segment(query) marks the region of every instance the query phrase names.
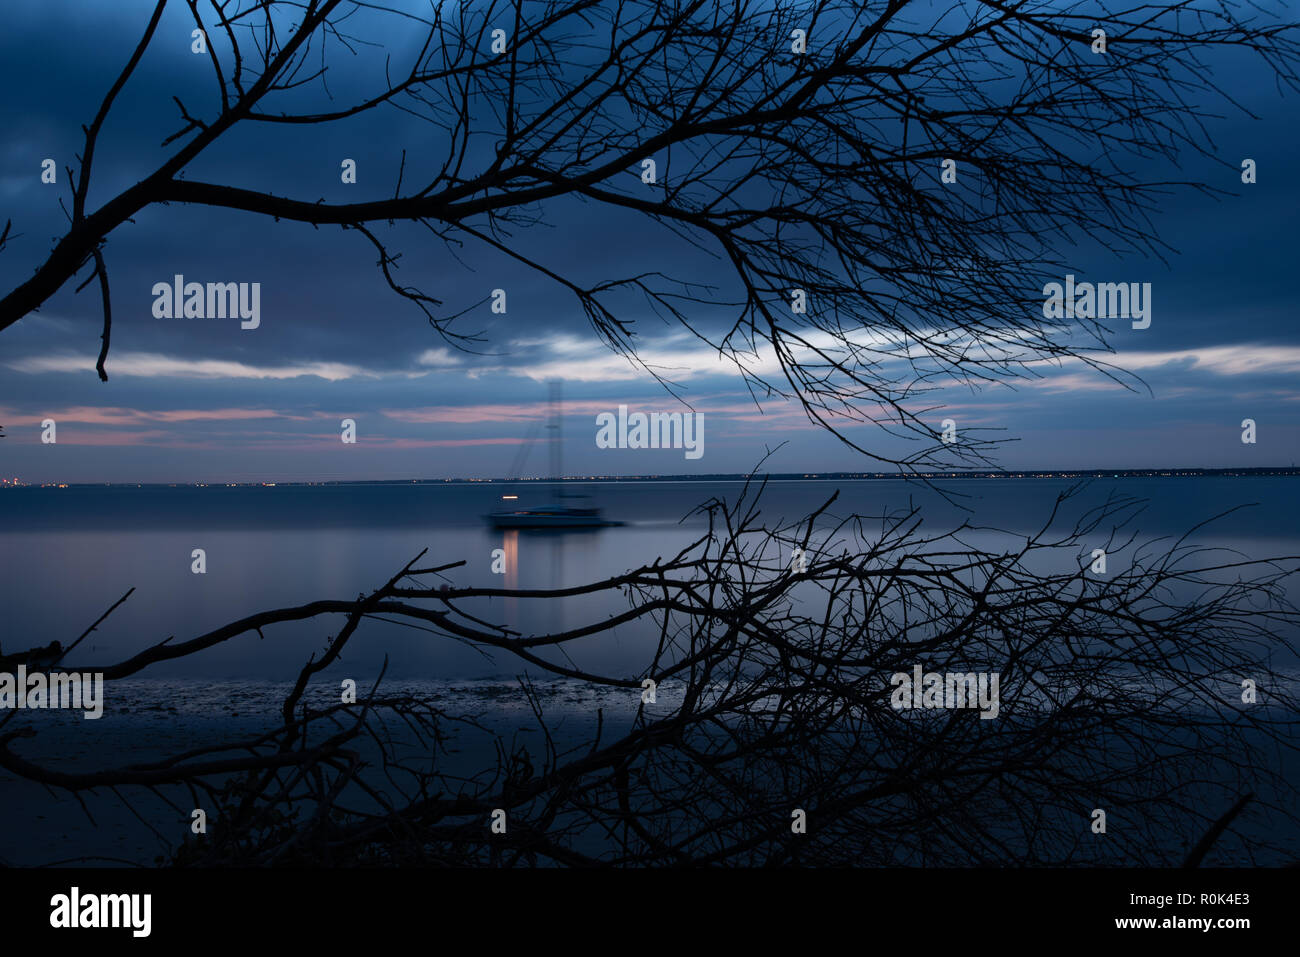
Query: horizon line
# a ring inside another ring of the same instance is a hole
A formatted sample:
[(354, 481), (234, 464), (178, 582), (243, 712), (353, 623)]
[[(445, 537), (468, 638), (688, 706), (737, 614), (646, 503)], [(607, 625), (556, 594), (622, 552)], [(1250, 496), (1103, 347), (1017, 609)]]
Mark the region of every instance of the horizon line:
[(1186, 466), (1180, 467), (1020, 469), (987, 469), (874, 472), (840, 470), (817, 472), (746, 473), (742, 472), (543, 476), (440, 478), (282, 480), (255, 479), (238, 481), (133, 481), (23, 482), (0, 477), (0, 488), (137, 487), (265, 487), (288, 486), (444, 484), (488, 484), (620, 482), (648, 482), (653, 481), (704, 482), (752, 480), (789, 481), (971, 479), (1019, 479), (1089, 477), (1207, 477), (1300, 476), (1300, 466), (1286, 466), (1216, 467)]

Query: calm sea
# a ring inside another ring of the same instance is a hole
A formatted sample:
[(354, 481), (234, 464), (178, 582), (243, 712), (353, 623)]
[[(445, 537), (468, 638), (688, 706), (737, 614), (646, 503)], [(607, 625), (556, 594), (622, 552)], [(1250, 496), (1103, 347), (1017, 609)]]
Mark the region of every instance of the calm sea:
[[(620, 482), (564, 487), (565, 493), (585, 493), (624, 527), (560, 533), (501, 532), (490, 529), (482, 516), (499, 505), (502, 486), (445, 484), (171, 488), (21, 488), (0, 492), (0, 647), (7, 651), (73, 639), (129, 588), (137, 589), (76, 655), (78, 666), (115, 662), (171, 635), (182, 641), (249, 614), (325, 598), (348, 599), (383, 583), (424, 547), (430, 550), (422, 564), (467, 561), (447, 577), (453, 585), (547, 588), (584, 584), (675, 553), (705, 530), (705, 519), (691, 510), (710, 499), (736, 500), (741, 482)], [(1249, 506), (1195, 533), (1198, 545), (1233, 548), (1251, 558), (1300, 554), (1300, 512), (1293, 506), (1300, 479), (1283, 477), (1171, 477), (1094, 480), (1069, 508), (1057, 528), (1113, 494), (1147, 501), (1132, 527), (1145, 539), (1169, 539), (1234, 506)], [(963, 538), (996, 547), (1043, 525), (1057, 495), (1077, 482), (1052, 479), (957, 480), (944, 485), (968, 511), (917, 484), (893, 480), (771, 482), (760, 500), (763, 519), (773, 525), (798, 519), (840, 492), (827, 520), (855, 513), (872, 517), (918, 505), (927, 532), (947, 532), (963, 521), (1011, 533), (971, 532)], [(351, 643), (345, 661), (359, 679), (374, 674), (387, 654), (390, 677), (408, 680), (484, 679), (510, 676), (523, 670), (512, 658), (489, 658), (456, 642), (397, 625), (372, 622)], [(186, 660), (149, 668), (147, 677), (279, 681), (288, 677), (338, 629), (338, 617), (269, 627), (263, 640), (248, 635)], [(572, 626), (617, 610), (592, 599), (537, 603), (496, 600), (477, 609), (528, 634)], [(584, 643), (581, 664), (602, 668), (639, 667), (651, 636), (630, 628)], [(521, 504), (548, 502), (557, 490), (529, 482), (519, 490)], [(505, 550), (508, 574), (492, 573), (493, 549)], [(191, 573), (191, 552), (206, 551), (206, 574)]]
[[(75, 638), (131, 586), (136, 592), (78, 652), (75, 667), (114, 662), (171, 635), (181, 641), (255, 612), (326, 598), (347, 599), (380, 585), (424, 547), (428, 564), (467, 560), (449, 579), (456, 585), (550, 588), (587, 583), (675, 553), (706, 530), (694, 507), (711, 499), (736, 500), (741, 483), (622, 483), (564, 489), (585, 492), (623, 527), (555, 534), (493, 532), (481, 517), (499, 504), (500, 485), (21, 489), (0, 491), (0, 647), (9, 651)], [(340, 626), (339, 616), (277, 626), (113, 684), (102, 720), (84, 721), (78, 712), (23, 712), (23, 722), (41, 729), (21, 750), (32, 761), (71, 771), (138, 762), (263, 731), (277, 720), (289, 678)], [(492, 733), (539, 750), (552, 737), (567, 749), (591, 741), (599, 708), (606, 737), (623, 732), (640, 703), (636, 693), (553, 680), (536, 684), (551, 729), (543, 740), (518, 689), (519, 663), (505, 655), (490, 659), (449, 639), (379, 621), (365, 622), (337, 664), (309, 690), (307, 701), (335, 701), (341, 675), (366, 688), (388, 655), (387, 691), (433, 696), (448, 713), (475, 715), (482, 731), (453, 726), (446, 768), (471, 775), (496, 760)], [(836, 483), (809, 481), (770, 483), (761, 502), (762, 517), (771, 526), (798, 519), (840, 492), (824, 524), (855, 513), (871, 517), (919, 505), (927, 533), (947, 532), (962, 522), (1005, 530), (963, 532), (963, 540), (990, 548), (1015, 547), (1045, 522), (1056, 496), (1075, 483), (1055, 480), (966, 480), (946, 485), (970, 510), (965, 512), (920, 486), (878, 480)], [(1132, 524), (1143, 539), (1171, 539), (1234, 505), (1254, 504), (1195, 534), (1197, 545), (1233, 548), (1252, 558), (1300, 554), (1300, 513), (1292, 506), (1296, 478), (1125, 478), (1091, 483), (1056, 526), (1112, 495), (1145, 498), (1148, 507)], [(93, 822), (73, 797), (0, 772), (0, 811), (22, 826), (0, 829), (0, 864), (150, 860), (168, 849), (146, 822), (159, 822), (166, 834), (187, 833), (189, 819), (156, 794), (131, 793), (135, 814), (109, 799), (95, 803)], [(534, 634), (599, 619), (620, 610), (613, 595), (603, 604), (596, 600), (484, 601), (475, 613)], [(627, 626), (568, 650), (578, 664), (626, 674), (643, 673), (656, 637)], [(1296, 842), (1291, 825), (1274, 815), (1246, 834)], [(520, 502), (544, 502), (557, 490), (531, 484), (520, 489)], [(665, 684), (652, 711), (675, 708), (674, 690)], [(206, 550), (207, 574), (191, 573), (191, 551)], [(508, 555), (509, 574), (492, 573), (492, 550)], [(1247, 863), (1232, 846), (1215, 851), (1223, 863)]]

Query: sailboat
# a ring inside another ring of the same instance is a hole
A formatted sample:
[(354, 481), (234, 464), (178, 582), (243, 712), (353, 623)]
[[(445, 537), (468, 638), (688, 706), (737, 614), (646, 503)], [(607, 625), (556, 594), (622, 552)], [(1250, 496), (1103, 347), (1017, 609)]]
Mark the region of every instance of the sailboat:
[[(484, 517), (496, 529), (551, 529), (608, 527), (624, 525), (620, 521), (605, 519), (599, 507), (572, 504), (564, 500), (588, 498), (584, 495), (568, 494), (561, 491), (557, 495), (557, 501), (541, 505), (499, 508)], [(562, 403), (560, 382), (551, 382), (549, 402), (550, 460), (552, 473), (557, 481), (563, 481), (561, 427)], [(531, 444), (531, 440), (522, 447), (511, 472), (517, 476)], [(517, 494), (502, 495), (503, 501), (517, 501)]]

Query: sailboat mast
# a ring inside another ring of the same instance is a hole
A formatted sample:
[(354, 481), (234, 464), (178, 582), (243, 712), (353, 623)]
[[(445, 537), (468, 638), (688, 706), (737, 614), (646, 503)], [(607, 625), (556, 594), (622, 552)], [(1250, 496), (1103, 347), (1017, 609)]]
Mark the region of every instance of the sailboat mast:
[(562, 480), (562, 432), (561, 428), (562, 406), (562, 384), (560, 380), (554, 380), (549, 383), (549, 416), (550, 422), (548, 427), (552, 432), (551, 439), (550, 458), (551, 474), (553, 479), (558, 481)]

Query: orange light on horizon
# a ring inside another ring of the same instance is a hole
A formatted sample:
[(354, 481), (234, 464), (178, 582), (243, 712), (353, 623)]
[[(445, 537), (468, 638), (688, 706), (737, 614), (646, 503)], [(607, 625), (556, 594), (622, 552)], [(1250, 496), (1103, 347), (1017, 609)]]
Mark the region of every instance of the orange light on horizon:
[(518, 496), (516, 495), (503, 495), (502, 498), (504, 500), (517, 500)]

